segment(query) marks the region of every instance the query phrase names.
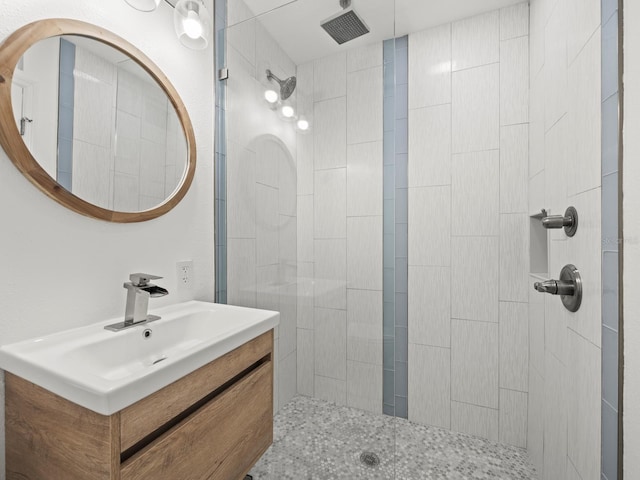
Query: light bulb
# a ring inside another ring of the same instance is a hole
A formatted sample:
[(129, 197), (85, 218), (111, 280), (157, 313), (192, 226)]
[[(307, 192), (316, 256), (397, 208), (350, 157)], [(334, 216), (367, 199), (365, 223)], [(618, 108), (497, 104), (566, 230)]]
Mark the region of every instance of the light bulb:
[(208, 46), (211, 27), (211, 18), (203, 0), (178, 0), (174, 9), (174, 25), (176, 34), (184, 46), (194, 49), (203, 49)]
[(278, 93), (273, 90), (266, 90), (264, 94), (264, 97), (266, 101), (272, 104), (277, 102), (278, 100)]
[(292, 107), (288, 105), (284, 105), (281, 110), (282, 114), (285, 118), (289, 118), (289, 119), (294, 117), (295, 112), (293, 108), (294, 107)]
[(305, 131), (309, 129), (309, 123), (308, 121), (304, 119), (300, 119), (297, 123), (297, 128), (302, 131)]
[(198, 15), (195, 11), (191, 10), (192, 11), (188, 11), (187, 16), (183, 21), (184, 30), (186, 35), (193, 39), (197, 39), (201, 37), (203, 32), (203, 28)]

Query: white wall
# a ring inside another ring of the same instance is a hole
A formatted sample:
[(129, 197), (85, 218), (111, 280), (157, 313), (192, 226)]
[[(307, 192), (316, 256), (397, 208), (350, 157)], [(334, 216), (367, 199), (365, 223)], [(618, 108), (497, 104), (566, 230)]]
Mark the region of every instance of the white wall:
[[(120, 316), (124, 312), (125, 294), (122, 284), (131, 272), (142, 271), (165, 276), (159, 283), (173, 293), (151, 302), (151, 309), (191, 298), (213, 301), (214, 296), (213, 233), (213, 44), (206, 51), (192, 51), (181, 46), (173, 31), (172, 9), (163, 1), (156, 12), (147, 14), (134, 10), (123, 1), (105, 2), (101, 0), (44, 2), (35, 0), (1, 0), (0, 38), (4, 38), (19, 27), (33, 20), (56, 17), (74, 18), (96, 24), (123, 37), (147, 54), (167, 75), (179, 92), (193, 122), (197, 145), (198, 161), (194, 183), (183, 201), (172, 211), (155, 220), (133, 224), (108, 223), (84, 217), (66, 209), (43, 194), (28, 182), (4, 154), (0, 151), (0, 215), (3, 233), (0, 238), (0, 343), (7, 343)], [(194, 263), (194, 288), (190, 295), (176, 295), (176, 262), (190, 258)], [(0, 470), (4, 472), (4, 442), (2, 440)], [(213, 4), (208, 0), (207, 5), (213, 13)], [(5, 405), (2, 393), (0, 405)], [(0, 434), (4, 438), (4, 425)]]
[(408, 320), (409, 344), (409, 420), (471, 434), (522, 447), (526, 447), (528, 380), (528, 243), (527, 186), (529, 8), (524, 3), (409, 35), (409, 129), (408, 198), (409, 217), (408, 252), (409, 291)]
[(529, 158), (529, 213), (533, 215), (545, 208), (552, 214), (562, 214), (569, 205), (575, 206), (579, 214), (579, 226), (576, 236), (568, 238), (562, 230), (546, 231), (548, 255), (548, 277), (556, 278), (564, 264), (576, 264), (582, 275), (584, 294), (580, 311), (569, 313), (557, 297), (530, 291), (529, 425), (527, 447), (541, 478), (551, 480), (570, 478), (593, 480), (600, 478), (601, 400), (601, 111), (601, 13), (599, 0), (532, 0), (530, 16), (530, 76), (531, 96)]
[(640, 286), (637, 281), (637, 271), (640, 266), (640, 160), (640, 138), (637, 133), (640, 129), (640, 4), (632, 0), (625, 0), (624, 5), (624, 148), (623, 200), (624, 276), (623, 280), (624, 296), (624, 395), (623, 403), (624, 447), (624, 479), (640, 478), (640, 459), (638, 455), (640, 448), (640, 379), (640, 323), (637, 316), (640, 311)]

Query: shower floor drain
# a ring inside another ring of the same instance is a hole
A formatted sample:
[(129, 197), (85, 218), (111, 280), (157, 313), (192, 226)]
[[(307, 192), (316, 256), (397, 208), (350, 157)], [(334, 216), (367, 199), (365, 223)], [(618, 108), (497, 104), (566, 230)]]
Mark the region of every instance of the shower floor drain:
[(365, 465), (369, 467), (375, 467), (379, 465), (380, 464), (380, 460), (378, 456), (374, 453), (372, 452), (363, 452), (360, 456), (360, 462)]

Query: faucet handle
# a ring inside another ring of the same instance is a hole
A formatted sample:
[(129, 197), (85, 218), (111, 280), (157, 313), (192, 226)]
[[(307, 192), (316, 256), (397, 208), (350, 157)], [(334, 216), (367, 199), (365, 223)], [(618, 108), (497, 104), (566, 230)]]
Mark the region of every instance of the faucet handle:
[(134, 273), (129, 275), (129, 278), (134, 286), (147, 286), (150, 280), (156, 280), (164, 277), (143, 273)]

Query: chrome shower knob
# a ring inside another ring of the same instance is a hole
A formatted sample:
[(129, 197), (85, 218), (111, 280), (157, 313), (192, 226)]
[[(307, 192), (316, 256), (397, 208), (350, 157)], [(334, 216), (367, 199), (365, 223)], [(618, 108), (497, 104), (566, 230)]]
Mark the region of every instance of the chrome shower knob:
[(551, 229), (557, 229), (564, 228), (566, 234), (570, 237), (574, 236), (578, 227), (578, 214), (576, 209), (572, 206), (567, 208), (564, 215), (547, 216), (542, 219), (542, 224), (544, 228)]
[(576, 312), (580, 307), (582, 296), (582, 285), (580, 273), (574, 265), (567, 265), (562, 268), (559, 280), (548, 280), (544, 282), (536, 282), (533, 288), (542, 293), (548, 293), (554, 295), (560, 295), (563, 304), (570, 312)]

